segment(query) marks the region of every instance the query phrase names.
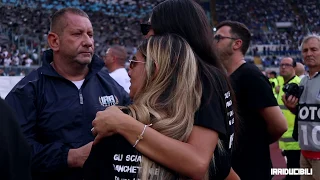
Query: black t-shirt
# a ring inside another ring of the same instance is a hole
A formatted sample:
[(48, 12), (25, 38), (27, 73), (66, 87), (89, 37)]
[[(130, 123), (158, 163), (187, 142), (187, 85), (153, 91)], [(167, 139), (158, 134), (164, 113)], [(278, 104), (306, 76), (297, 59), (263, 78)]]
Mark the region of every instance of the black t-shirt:
[(83, 167), (84, 171), (84, 180), (105, 180), (118, 179), (135, 180), (139, 169), (139, 164), (141, 161), (142, 156), (132, 146), (125, 138), (120, 135), (112, 135), (114, 136), (104, 138), (101, 142), (93, 146), (90, 154), (88, 158)]
[(216, 69), (212, 72), (215, 78), (213, 83), (219, 87), (220, 91), (215, 90), (212, 94), (211, 98), (209, 97), (210, 91), (208, 87), (210, 83), (205, 77), (202, 77), (203, 91), (200, 108), (195, 115), (195, 121), (194, 125), (197, 125), (211, 129), (219, 133), (219, 139), (223, 147), (222, 151), (219, 150), (218, 145), (216, 147), (214, 153), (215, 164), (211, 163), (209, 169), (210, 167), (210, 179), (215, 179), (219, 180), (225, 179), (228, 175), (230, 171), (231, 165), (231, 154), (234, 136), (234, 120), (233, 103), (231, 99), (231, 94), (227, 84), (227, 77), (223, 75), (221, 71)]
[(4, 101), (4, 100), (0, 98), (0, 144), (1, 142), (0, 149), (0, 179), (9, 180), (31, 180), (31, 152), (29, 146), (22, 133), (20, 127), (12, 110)]
[[(234, 118), (232, 108), (232, 103), (229, 90), (227, 86), (226, 80), (222, 73), (217, 70), (212, 73), (215, 73), (215, 83), (220, 87), (220, 91), (213, 92), (211, 98), (209, 95), (210, 91), (208, 87), (209, 83), (204, 76), (202, 79), (203, 91), (200, 108), (196, 113), (194, 125), (195, 125), (211, 129), (219, 133), (219, 138), (221, 141), (224, 148), (224, 151), (219, 151), (217, 146), (214, 153), (215, 159), (215, 166), (210, 163), (210, 179), (224, 179), (229, 173), (231, 165), (231, 148), (230, 144), (232, 145), (234, 130)], [(113, 135), (115, 136), (108, 137), (104, 139), (98, 144), (92, 147), (91, 152), (84, 166), (84, 170), (85, 180), (89, 179), (94, 180), (123, 179), (134, 180), (136, 179), (140, 161), (141, 161), (141, 156), (126, 139), (119, 135)]]
[[(215, 67), (213, 72), (211, 72), (214, 78), (214, 82), (210, 82), (204, 75), (201, 76), (202, 86), (202, 91), (201, 104), (198, 111), (196, 111), (195, 116), (195, 120), (194, 125), (204, 127), (218, 132), (220, 137), (226, 138), (228, 135), (226, 121), (226, 102), (230, 100), (230, 92), (227, 85), (227, 78), (217, 69)], [(211, 90), (210, 83), (212, 83), (219, 87), (220, 90)], [(232, 109), (232, 102), (231, 105), (228, 110)]]
[(255, 179), (263, 180), (267, 180), (271, 179), (270, 172), (272, 165), (270, 157), (269, 144), (269, 134), (267, 131), (267, 127), (266, 122), (259, 112), (260, 109), (273, 106), (278, 106), (273, 94), (272, 88), (268, 80), (260, 71), (256, 66), (244, 62), (235, 72), (231, 74), (231, 82), (236, 95), (238, 111), (241, 121), (240, 128), (240, 132), (235, 145), (232, 157), (232, 167), (242, 180), (257, 180)]

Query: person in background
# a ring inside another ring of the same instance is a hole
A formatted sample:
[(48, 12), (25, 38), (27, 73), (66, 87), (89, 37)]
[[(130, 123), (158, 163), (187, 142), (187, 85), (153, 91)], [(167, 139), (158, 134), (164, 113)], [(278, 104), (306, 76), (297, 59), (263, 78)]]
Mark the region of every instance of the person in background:
[(277, 99), (280, 92), (280, 86), (284, 84), (284, 80), (282, 76), (280, 74), (278, 77), (277, 75), (278, 86), (276, 86), (275, 91), (277, 95)]
[(125, 89), (125, 91), (129, 93), (130, 91), (129, 86), (130, 88), (130, 77), (129, 77), (126, 69), (125, 68), (125, 63), (127, 59), (127, 52), (123, 46), (115, 45), (108, 49), (104, 58), (105, 65), (108, 70), (111, 77), (119, 84)]
[(297, 62), (297, 64), (295, 68), (295, 72), (298, 77), (299, 75), (299, 77), (301, 80), (304, 76), (305, 78), (305, 68), (303, 64), (299, 62)]
[(269, 81), (271, 84), (274, 96), (275, 96), (276, 99), (278, 95), (276, 88), (280, 85), (279, 84), (277, 77), (277, 73), (274, 71), (272, 71), (267, 74), (267, 75), (269, 79)]
[(301, 80), (300, 84), (304, 89), (300, 97), (301, 98), (291, 95), (287, 98), (284, 94), (282, 97), (283, 102), (289, 110), (297, 116), (295, 123), (294, 131), (292, 137), (298, 140), (301, 149), (300, 162), (300, 167), (303, 168), (312, 169), (312, 176), (308, 175), (302, 175), (301, 180), (320, 180), (320, 117), (319, 113), (320, 109), (320, 50), (320, 36), (316, 34), (311, 34), (304, 37), (301, 47), (302, 55), (304, 63), (309, 69), (309, 73)]
[[(295, 59), (294, 61), (291, 57), (286, 57), (281, 60), (280, 65), (280, 76), (282, 76), (284, 80), (284, 83), (280, 85), (280, 91), (277, 100), (282, 112), (286, 119), (288, 124), (288, 129), (282, 136), (279, 140), (279, 148), (283, 151), (283, 155), (286, 157), (287, 161), (287, 168), (299, 168), (300, 166), (300, 150), (299, 143), (295, 140), (292, 137), (292, 135), (294, 127), (295, 118), (295, 114), (292, 114), (284, 104), (283, 100), (282, 102), (282, 97), (285, 93), (283, 90), (284, 86), (285, 86), (292, 83), (297, 84), (299, 85), (300, 81), (300, 79), (295, 73), (296, 63)], [(287, 175), (285, 180), (299, 180), (301, 176), (295, 175)]]
[(269, 145), (279, 139), (287, 129), (287, 123), (274, 97), (271, 86), (268, 80), (255, 65), (247, 63), (244, 58), (249, 46), (251, 38), (251, 34), (248, 28), (242, 23), (235, 21), (223, 21), (216, 26), (217, 31), (214, 36), (214, 47), (219, 59), (226, 69), (231, 81), (233, 89), (235, 92), (238, 111), (241, 118), (241, 128), (232, 157), (232, 167), (242, 180), (271, 180), (270, 169), (272, 166), (270, 155)]
[(7, 75), (3, 69), (0, 69), (0, 76), (7, 76)]

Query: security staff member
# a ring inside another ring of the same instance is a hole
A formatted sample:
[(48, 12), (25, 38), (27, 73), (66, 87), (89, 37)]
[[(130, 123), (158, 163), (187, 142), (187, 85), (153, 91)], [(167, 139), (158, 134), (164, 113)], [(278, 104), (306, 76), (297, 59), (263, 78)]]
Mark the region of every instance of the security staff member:
[(283, 86), (284, 82), (283, 78), (280, 74), (279, 76), (276, 77), (278, 78), (276, 78), (278, 82), (278, 86), (276, 86), (275, 91), (277, 95), (275, 96), (278, 98), (280, 90), (280, 86)]
[(277, 97), (276, 88), (278, 85), (278, 81), (276, 77), (277, 77), (277, 73), (275, 71), (271, 71), (273, 72), (268, 73), (269, 82), (271, 83), (274, 96), (275, 96), (276, 99)]
[[(287, 161), (287, 168), (299, 168), (300, 166), (299, 162), (300, 160), (300, 148), (298, 142), (293, 139), (292, 136), (294, 125), (295, 115), (290, 112), (291, 111), (287, 109), (282, 100), (282, 96), (285, 94), (283, 90), (283, 87), (288, 84), (293, 83), (298, 84), (300, 83), (300, 79), (299, 77), (295, 75), (295, 71), (294, 67), (296, 67), (296, 63), (293, 59), (289, 57), (286, 57), (281, 60), (280, 67), (280, 76), (282, 76), (284, 81), (284, 83), (280, 85), (279, 92), (279, 96), (277, 97), (277, 101), (287, 121), (288, 125), (288, 129), (282, 136), (279, 141), (279, 146), (281, 150), (283, 150), (285, 157), (286, 155)], [(286, 180), (299, 180), (300, 176), (292, 176), (287, 175)]]

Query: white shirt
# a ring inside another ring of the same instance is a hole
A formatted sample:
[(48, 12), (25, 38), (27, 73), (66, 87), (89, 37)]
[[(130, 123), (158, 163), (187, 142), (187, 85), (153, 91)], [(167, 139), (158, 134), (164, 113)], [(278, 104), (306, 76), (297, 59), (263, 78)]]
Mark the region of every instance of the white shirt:
[(10, 66), (11, 62), (12, 62), (11, 58), (5, 58), (4, 61), (4, 66), (6, 67)]
[(20, 59), (16, 56), (15, 56), (12, 58), (14, 65), (18, 66), (20, 63)]
[(299, 77), (301, 80), (304, 76), (305, 78), (305, 74), (301, 75)]
[(129, 88), (131, 85), (130, 81), (130, 77), (129, 77), (127, 72), (125, 68), (120, 68), (116, 70), (110, 73), (109, 73), (112, 78), (120, 85), (124, 88), (126, 92), (130, 93), (130, 89)]
[(33, 62), (33, 60), (29, 58), (25, 60), (25, 65), (26, 67), (30, 67), (32, 62)]
[(78, 87), (76, 88), (80, 89), (84, 81), (84, 78), (83, 80), (77, 81), (71, 81)]
[(4, 51), (3, 53), (4, 57), (7, 57), (8, 55), (8, 51)]

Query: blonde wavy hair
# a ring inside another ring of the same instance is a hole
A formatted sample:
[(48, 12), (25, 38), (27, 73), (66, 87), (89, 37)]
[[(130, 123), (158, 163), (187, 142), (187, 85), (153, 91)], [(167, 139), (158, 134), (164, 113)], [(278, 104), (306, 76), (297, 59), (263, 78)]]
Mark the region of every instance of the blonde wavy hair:
[[(133, 98), (134, 104), (127, 107), (130, 115), (139, 121), (145, 124), (153, 123), (152, 128), (167, 136), (181, 141), (186, 142), (192, 130), (194, 122), (194, 115), (201, 103), (202, 89), (196, 58), (190, 46), (184, 39), (177, 35), (170, 34), (159, 36), (151, 36), (148, 40), (144, 40), (137, 50), (144, 55), (146, 62), (145, 64), (146, 76), (144, 84), (140, 91), (135, 94)], [(173, 179), (176, 176), (171, 171), (143, 156), (140, 165), (139, 177), (143, 180)]]

